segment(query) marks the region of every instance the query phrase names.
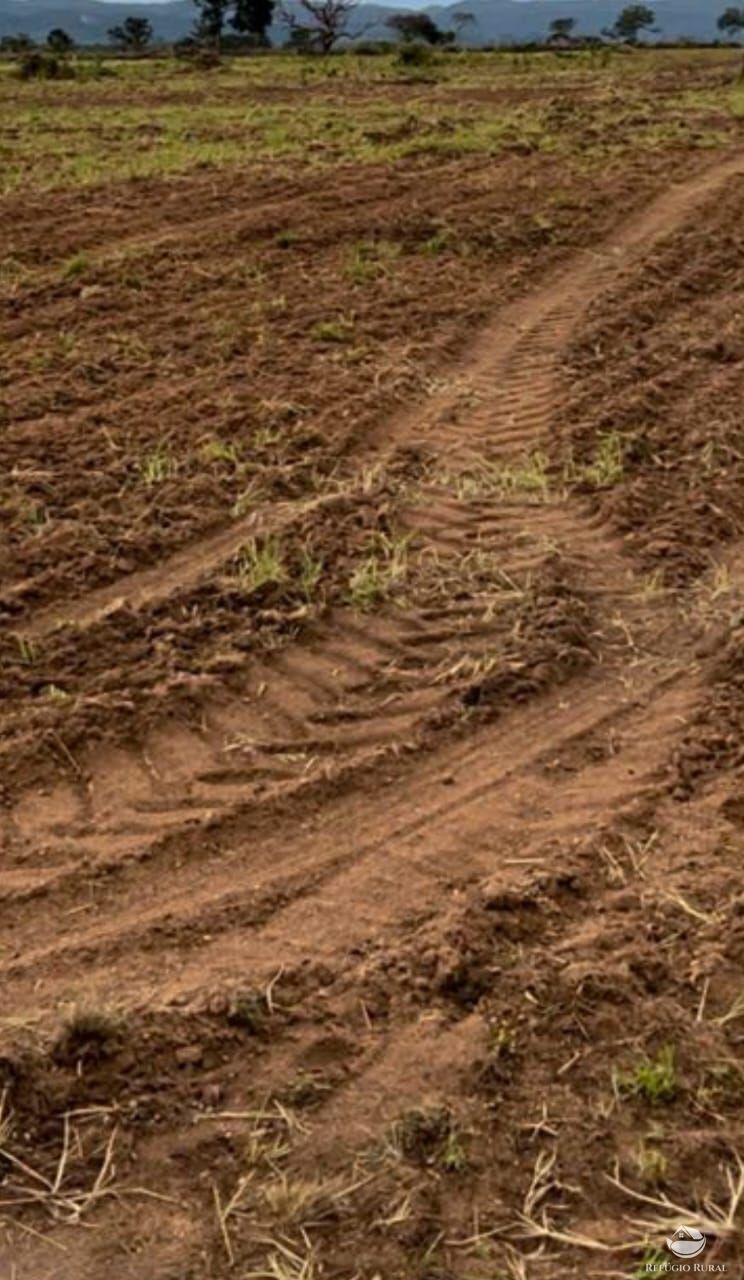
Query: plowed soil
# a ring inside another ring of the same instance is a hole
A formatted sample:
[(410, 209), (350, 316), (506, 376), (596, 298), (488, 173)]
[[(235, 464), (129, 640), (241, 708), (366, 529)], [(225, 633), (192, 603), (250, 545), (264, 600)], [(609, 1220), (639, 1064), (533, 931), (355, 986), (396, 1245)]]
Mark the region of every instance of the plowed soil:
[[(562, 162), (548, 152), (344, 166), (317, 177), (300, 166), (190, 175), (49, 194), (21, 224), (15, 195), (1, 209), (20, 273), (5, 292), (0, 678), (1, 788), (0, 1265), (10, 1280), (228, 1280), (475, 1280), (645, 1276), (672, 1257), (664, 1242), (682, 1224), (704, 1230), (706, 1262), (737, 1276), (742, 1265), (744, 852), (744, 154), (734, 145), (612, 159), (590, 187), (569, 183), (556, 210)], [(551, 199), (551, 229), (531, 214)]]

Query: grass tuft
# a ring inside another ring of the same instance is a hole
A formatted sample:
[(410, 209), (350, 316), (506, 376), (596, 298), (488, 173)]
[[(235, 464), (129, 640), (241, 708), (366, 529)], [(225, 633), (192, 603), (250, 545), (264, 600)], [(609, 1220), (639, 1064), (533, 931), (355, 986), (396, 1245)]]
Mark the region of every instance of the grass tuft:
[(354, 336), (354, 324), (353, 320), (342, 317), (335, 321), (321, 321), (312, 326), (310, 333), (312, 338), (320, 342), (328, 344), (343, 344), (352, 341)]
[(380, 534), (375, 548), (354, 570), (349, 581), (347, 601), (352, 607), (368, 612), (390, 597), (406, 580), (408, 572), (408, 549), (409, 537), (392, 537)]
[(678, 1096), (680, 1087), (676, 1069), (674, 1046), (666, 1045), (660, 1048), (655, 1058), (642, 1060), (629, 1073), (617, 1074), (615, 1078), (619, 1093), (643, 1099), (652, 1105), (667, 1104), (673, 1102)]
[(177, 463), (174, 457), (165, 449), (156, 449), (143, 457), (138, 465), (140, 475), (146, 486), (152, 487), (161, 483), (174, 475), (177, 470)]
[(121, 1021), (106, 1011), (84, 1009), (75, 1012), (65, 1023), (53, 1049), (53, 1056), (56, 1061), (68, 1064), (86, 1062), (99, 1062), (113, 1055), (121, 1045), (123, 1032)]
[(269, 584), (279, 585), (287, 581), (288, 575), (282, 548), (278, 540), (268, 536), (264, 541), (253, 540), (244, 548), (237, 559), (236, 570), (242, 589), (250, 594)]
[(566, 478), (575, 482), (583, 482), (596, 489), (611, 487), (619, 482), (624, 475), (626, 454), (630, 441), (615, 430), (600, 436), (593, 460), (581, 466), (569, 465)]
[(91, 264), (88, 256), (84, 252), (79, 252), (66, 260), (62, 269), (62, 275), (64, 279), (75, 279), (85, 274), (89, 269)]

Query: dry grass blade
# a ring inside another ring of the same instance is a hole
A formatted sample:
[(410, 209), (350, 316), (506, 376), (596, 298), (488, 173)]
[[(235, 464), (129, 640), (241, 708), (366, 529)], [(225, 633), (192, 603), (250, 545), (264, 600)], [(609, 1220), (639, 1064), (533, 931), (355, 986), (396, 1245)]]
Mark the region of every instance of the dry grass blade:
[(559, 1181), (553, 1174), (556, 1158), (556, 1152), (541, 1151), (536, 1160), (531, 1181), (526, 1194), (522, 1211), (518, 1214), (518, 1221), (505, 1227), (505, 1233), (511, 1233), (517, 1238), (547, 1240), (570, 1247), (606, 1253), (637, 1250), (639, 1240), (619, 1245), (612, 1244), (570, 1230), (562, 1230), (552, 1221), (545, 1206), (540, 1207), (548, 1194), (555, 1190), (576, 1190)]
[(201, 1113), (194, 1118), (199, 1122), (234, 1121), (254, 1121), (262, 1125), (268, 1125), (279, 1126), (286, 1130), (287, 1135), (293, 1134), (306, 1134), (310, 1132), (309, 1127), (290, 1109), (274, 1098), (271, 1109), (235, 1111), (229, 1110), (214, 1111)]
[(299, 1246), (278, 1238), (268, 1237), (263, 1241), (270, 1249), (264, 1268), (247, 1272), (242, 1280), (318, 1280), (321, 1274), (316, 1251), (306, 1232), (302, 1229), (301, 1234), (303, 1252), (299, 1252)]
[(391, 1227), (407, 1221), (412, 1217), (412, 1192), (407, 1192), (392, 1208), (388, 1216), (377, 1219), (375, 1225), (379, 1225), (385, 1227)]
[(149, 1196), (173, 1203), (166, 1197), (139, 1187), (120, 1187), (115, 1185), (114, 1153), (118, 1130), (115, 1126), (107, 1139), (100, 1165), (92, 1186), (88, 1188), (70, 1183), (69, 1166), (73, 1150), (82, 1151), (79, 1132), (70, 1124), (70, 1115), (66, 1113), (63, 1123), (62, 1145), (53, 1179), (47, 1177), (8, 1150), (6, 1146), (0, 1147), (0, 1156), (25, 1177), (14, 1180), (11, 1175), (4, 1180), (4, 1187), (10, 1198), (0, 1202), (0, 1207), (13, 1208), (35, 1204), (48, 1213), (55, 1222), (77, 1224), (101, 1200), (110, 1196)]
[(744, 1163), (738, 1153), (735, 1153), (735, 1167), (727, 1166), (723, 1169), (728, 1191), (728, 1206), (719, 1205), (709, 1199), (704, 1202), (702, 1212), (691, 1207), (677, 1204), (664, 1194), (653, 1196), (637, 1191), (623, 1183), (616, 1168), (614, 1175), (607, 1175), (609, 1182), (624, 1194), (639, 1202), (660, 1210), (659, 1214), (650, 1220), (636, 1219), (634, 1223), (655, 1236), (673, 1231), (682, 1223), (693, 1223), (707, 1236), (726, 1238), (738, 1231), (736, 1218), (744, 1193)]
[(77, 1223), (95, 1202), (114, 1192), (110, 1184), (114, 1178), (113, 1152), (118, 1130), (113, 1130), (107, 1142), (101, 1164), (91, 1189), (86, 1191), (74, 1188), (64, 1189), (71, 1144), (71, 1130), (68, 1119), (65, 1115), (62, 1147), (53, 1182), (6, 1151), (0, 1151), (2, 1155), (23, 1171), (34, 1183), (40, 1182), (45, 1189), (37, 1190), (36, 1186), (5, 1184), (15, 1197), (15, 1201), (6, 1202), (18, 1204), (36, 1202), (48, 1212), (53, 1219), (70, 1223)]
[(213, 1184), (212, 1189), (216, 1215), (228, 1260), (231, 1266), (234, 1264), (235, 1259), (231, 1241), (226, 1221), (226, 1216), (221, 1202), (221, 1198), (216, 1184)]
[(727, 1011), (711, 1020), (714, 1025), (721, 1027), (725, 1026), (730, 1022), (744, 1017), (744, 994), (740, 994), (735, 999)]
[(240, 1211), (246, 1191), (253, 1178), (253, 1170), (250, 1173), (239, 1178), (235, 1190), (229, 1200), (223, 1205), (219, 1191), (215, 1183), (212, 1187), (213, 1196), (218, 1223), (228, 1259), (232, 1266), (235, 1260), (228, 1223), (231, 1216)]
[(0, 1147), (4, 1147), (10, 1137), (12, 1125), (12, 1116), (10, 1112), (7, 1108), (7, 1102), (9, 1090), (7, 1085), (0, 1094)]
[(265, 992), (265, 1001), (269, 1014), (275, 1013), (275, 1006), (273, 1000), (273, 992), (274, 988), (284, 974), (284, 965), (281, 965), (277, 972), (267, 985)]
[[(6, 1224), (8, 1229), (19, 1230), (23, 1233), (43, 1242), (46, 1245), (54, 1248), (61, 1252), (68, 1252), (66, 1246), (51, 1236), (41, 1232), (32, 1227), (28, 1224), (15, 1220), (11, 1220), (0, 1216), (0, 1221)], [(10, 1280), (16, 1280), (12, 1272), (11, 1272)]]
[(723, 915), (719, 912), (706, 912), (698, 908), (677, 891), (667, 890), (662, 893), (661, 897), (684, 911), (687, 915), (705, 925), (716, 925), (722, 923)]

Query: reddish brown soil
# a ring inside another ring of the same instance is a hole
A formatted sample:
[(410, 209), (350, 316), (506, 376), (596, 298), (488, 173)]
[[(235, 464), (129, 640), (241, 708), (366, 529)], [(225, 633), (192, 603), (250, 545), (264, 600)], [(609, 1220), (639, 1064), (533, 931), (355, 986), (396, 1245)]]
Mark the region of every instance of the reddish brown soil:
[(574, 385), (570, 413), (576, 424), (570, 439), (576, 461), (591, 464), (604, 436), (615, 432), (622, 441), (623, 473), (618, 482), (584, 480), (583, 491), (597, 490), (596, 505), (623, 536), (626, 544), (649, 571), (659, 570), (666, 581), (687, 582), (709, 567), (718, 547), (743, 534), (744, 434), (741, 416), (741, 367), (744, 356), (744, 233), (739, 218), (744, 192), (744, 180), (733, 181), (711, 209), (703, 238), (695, 225), (666, 239), (647, 259), (642, 277), (635, 270), (594, 304), (590, 321), (573, 349), (568, 374)]
[[(618, 203), (639, 205), (660, 176), (625, 161), (609, 162), (602, 184), (588, 188), (566, 185), (563, 163), (540, 155), (415, 163), (375, 171), (341, 168), (321, 184), (314, 172), (291, 179), (234, 174), (112, 189), (46, 199), (44, 207), (10, 204), (5, 212), (10, 254), (32, 276), (11, 290), (0, 331), (6, 358), (0, 380), (6, 520), (0, 549), (1, 609), (6, 617), (117, 579), (224, 525), (233, 509), (250, 510), (257, 501), (309, 496), (388, 417), (398, 401), (427, 390), (466, 343), (472, 326), (568, 250), (611, 227)], [(147, 484), (143, 469), (154, 454), (167, 454), (170, 471), (159, 484)], [(65, 264), (83, 252), (88, 263), (81, 275), (65, 276)], [(368, 257), (378, 243), (394, 246), (398, 259)], [(214, 456), (215, 441), (233, 447), (235, 457)]]
[[(14, 244), (39, 273), (16, 294), (3, 337), (16, 337), (2, 445), (8, 473), (47, 514), (35, 529), (8, 521), (2, 652), (4, 803), (2, 811), (2, 1266), (20, 1279), (200, 1280), (261, 1275), (309, 1280), (631, 1276), (681, 1221), (707, 1231), (706, 1261), (740, 1268), (742, 894), (741, 442), (735, 407), (744, 379), (736, 317), (744, 162), (737, 154), (702, 165), (619, 223), (610, 206), (630, 183), (614, 177), (572, 212), (563, 236), (542, 246), (511, 217), (531, 181), (550, 183), (550, 165), (467, 163), (436, 195), (423, 168), (380, 175), (354, 196), (304, 184), (246, 209), (241, 187), (190, 180), (189, 223), (136, 258), (143, 284), (126, 286), (105, 256), (123, 243), (133, 199), (157, 217), (156, 189), (119, 192), (98, 212), (94, 264), (83, 282), (54, 278), (52, 228), (59, 257), (79, 250), (81, 207), (63, 198)], [(212, 245), (216, 219), (222, 244), (257, 243), (272, 286), (248, 326), (218, 350), (208, 322), (245, 308), (246, 279), (224, 278)], [(405, 270), (342, 290), (335, 270), (350, 242), (391, 234), (404, 245)], [(405, 537), (406, 572), (368, 613), (348, 600), (354, 572)], [(607, 490), (585, 480), (600, 438), (642, 421), (644, 433)], [(257, 588), (234, 571), (251, 540), (282, 539), (284, 579)], [(313, 324), (354, 312), (357, 361), (307, 339)], [(179, 454), (176, 474), (151, 489), (134, 483), (134, 461), (161, 444)], [(211, 469), (193, 459), (204, 436), (247, 446), (268, 425), (240, 474), (227, 458)], [(71, 369), (28, 359), (74, 318), (76, 355)], [(471, 253), (417, 253), (454, 213)], [(108, 325), (135, 330), (146, 354), (106, 356)], [(232, 522), (223, 513), (257, 473), (261, 500)], [(305, 238), (282, 248), (275, 237), (291, 225)], [(308, 588), (307, 556), (323, 570)], [(593, 227), (593, 252), (576, 247)]]

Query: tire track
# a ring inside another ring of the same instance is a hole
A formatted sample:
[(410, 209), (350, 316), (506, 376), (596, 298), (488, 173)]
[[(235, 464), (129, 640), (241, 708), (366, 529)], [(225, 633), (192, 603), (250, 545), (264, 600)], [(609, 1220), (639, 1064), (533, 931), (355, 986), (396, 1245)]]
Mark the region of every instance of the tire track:
[[(736, 158), (669, 191), (598, 254), (583, 256), (529, 298), (508, 308), (475, 345), (472, 362), (450, 391), (390, 424), (369, 446), (387, 459), (402, 445), (425, 441), (433, 460), (430, 475), (405, 520), (431, 555), (456, 576), (470, 548), (499, 558), (507, 578), (531, 571), (551, 545), (565, 548), (579, 561), (587, 594), (597, 601), (606, 662), (616, 681), (608, 694), (590, 677), (543, 707), (514, 713), (467, 744), (447, 743), (427, 763), (395, 763), (448, 692), (446, 676), (466, 656), (483, 657), (499, 636), (486, 592), (405, 613), (391, 610), (367, 619), (342, 608), (297, 643), (261, 657), (240, 698), (207, 706), (200, 727), (164, 723), (131, 749), (89, 756), (78, 778), (37, 795), (33, 820), (24, 797), (6, 823), (5, 859), (14, 876), (0, 910), (17, 954), (0, 964), (11, 997), (50, 1008), (78, 971), (81, 953), (92, 963), (83, 994), (94, 1000), (106, 998), (111, 960), (123, 962), (127, 1002), (156, 986), (162, 1000), (195, 994), (208, 971), (213, 980), (228, 980), (236, 962), (259, 971), (279, 955), (298, 956), (310, 945), (342, 950), (360, 929), (396, 927), (388, 914), (386, 885), (400, 901), (437, 900), (445, 854), (394, 858), (399, 880), (390, 882), (388, 846), (444, 839), (443, 830), (480, 839), (501, 806), (515, 823), (538, 758), (611, 718), (634, 721), (639, 752), (657, 768), (695, 695), (694, 671), (673, 691), (657, 690), (654, 675), (635, 675), (621, 655), (609, 610), (622, 609), (625, 626), (644, 614), (620, 546), (561, 493), (515, 485), (505, 494), (452, 496), (451, 487), (475, 465), (519, 467), (550, 431), (560, 400), (559, 363), (564, 344), (592, 299), (629, 258), (688, 214), (698, 201), (743, 166)], [(24, 634), (35, 639), (72, 622), (83, 632), (121, 599), (138, 608), (182, 592), (260, 529), (256, 520), (223, 532), (157, 567), (60, 609), (35, 616)], [(639, 789), (638, 772), (621, 779), (611, 759), (599, 772), (606, 794), (578, 825), (626, 800)], [(466, 767), (469, 779), (441, 802), (441, 773)], [(287, 504), (269, 514), (272, 532), (308, 512)], [(551, 779), (541, 793), (570, 808), (571, 785)], [(355, 907), (376, 903), (380, 913), (354, 922)], [(384, 773), (405, 778), (390, 801)], [(375, 828), (372, 844), (360, 843), (355, 833)], [(366, 783), (373, 793), (356, 797), (352, 783)], [(641, 711), (625, 687), (634, 679)], [(77, 903), (81, 890), (91, 894), (91, 907)], [(200, 953), (184, 966), (182, 951)]]

